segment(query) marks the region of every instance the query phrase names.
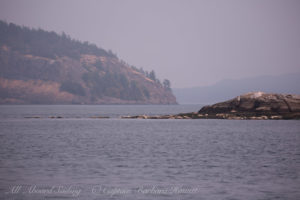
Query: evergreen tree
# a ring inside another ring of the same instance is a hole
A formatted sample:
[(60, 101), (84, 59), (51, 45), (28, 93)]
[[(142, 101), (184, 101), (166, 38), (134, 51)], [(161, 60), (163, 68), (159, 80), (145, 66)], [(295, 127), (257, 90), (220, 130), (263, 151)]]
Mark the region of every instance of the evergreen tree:
[(156, 81), (156, 77), (155, 72), (153, 69), (149, 74), (149, 78), (154, 81)]
[(163, 84), (164, 88), (169, 89), (171, 88), (171, 84), (169, 80), (168, 79), (164, 79)]

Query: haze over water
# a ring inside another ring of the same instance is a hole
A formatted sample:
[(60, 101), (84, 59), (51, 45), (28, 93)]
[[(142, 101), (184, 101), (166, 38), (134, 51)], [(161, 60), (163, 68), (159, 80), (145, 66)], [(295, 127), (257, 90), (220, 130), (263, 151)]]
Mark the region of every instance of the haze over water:
[[(269, 120), (155, 119), (121, 119), (121, 116), (178, 114), (188, 112), (196, 112), (204, 105), (98, 105), (0, 105), (0, 200), (40, 200), (44, 199), (97, 200), (259, 200), (300, 200), (300, 120)], [(154, 70), (159, 79), (170, 79), (165, 89), (176, 88), (190, 88), (187, 93), (179, 91), (184, 103), (210, 103), (231, 98), (253, 90), (280, 93), (297, 93), (300, 59), (300, 1), (294, 0), (209, 0), (150, 0), (146, 1), (132, 0), (121, 1), (99, 0), (0, 0), (0, 21), (28, 27), (36, 29), (40, 32), (39, 28), (58, 33), (56, 51), (52, 51), (49, 58), (61, 60), (68, 59), (69, 48), (62, 41), (72, 42), (66, 34), (75, 40), (85, 41), (76, 52), (84, 52), (84, 55), (71, 54), (76, 59), (93, 57), (80, 49), (92, 43), (117, 56), (120, 68)], [(34, 84), (26, 84), (25, 80), (43, 87), (40, 81), (42, 72), (46, 72), (43, 80), (51, 83), (45, 66), (52, 72), (52, 66), (36, 64), (34, 74), (30, 74), (33, 60), (43, 63), (50, 60), (42, 55), (28, 54), (30, 49), (49, 50), (48, 39), (37, 41), (35, 37), (22, 37), (11, 24), (13, 34), (4, 30), (0, 36), (5, 35), (8, 46), (0, 42), (1, 54), (0, 66), (11, 73), (0, 72), (0, 77), (8, 79), (1, 82), (7, 89), (1, 89), (0, 96), (8, 100), (15, 100), (12, 95), (28, 96), (38, 100), (39, 95), (22, 91), (39, 92), (45, 100), (56, 96), (43, 94), (51, 91), (51, 87), (36, 88)], [(128, 100), (135, 96), (120, 87), (130, 88), (129, 82), (111, 81), (113, 87), (103, 87), (108, 80), (83, 84), (92, 97), (96, 93), (105, 99), (104, 91), (113, 98), (122, 93), (122, 98)], [(95, 68), (94, 63), (84, 69), (74, 65), (71, 61), (60, 69), (72, 68), (74, 73)], [(73, 76), (64, 70), (65, 75), (55, 84), (57, 92), (64, 88), (62, 82)], [(99, 69), (95, 74), (108, 74), (101, 65), (97, 65)], [(13, 101), (9, 103), (39, 103), (43, 101)], [(83, 83), (83, 74), (78, 73), (77, 85)], [(145, 80), (159, 82), (156, 78), (149, 79), (148, 75)], [(87, 94), (77, 90), (77, 96)], [(81, 101), (69, 101), (69, 103), (85, 103)], [(69, 92), (74, 93), (74, 88), (70, 87)], [(156, 83), (156, 88), (164, 87)], [(113, 104), (110, 99), (105, 104)], [(52, 77), (57, 78), (55, 71)]]
[(284, 74), (299, 73), (300, 55), (300, 43), (299, 39), (300, 31), (300, 1), (296, 0), (227, 0), (223, 1), (215, 0), (191, 0), (187, 1), (181, 0), (126, 0), (121, 1), (99, 0), (50, 0), (46, 1), (32, 0), (23, 1), (17, 0), (0, 0), (0, 19), (21, 25), (53, 31), (60, 33), (64, 32), (72, 38), (90, 42), (106, 49), (110, 49), (126, 62), (139, 68), (142, 67), (149, 71), (154, 69), (160, 79), (166, 78), (170, 80), (173, 88), (181, 88), (212, 85), (219, 81), (226, 79), (239, 79), (264, 75), (275, 76)]

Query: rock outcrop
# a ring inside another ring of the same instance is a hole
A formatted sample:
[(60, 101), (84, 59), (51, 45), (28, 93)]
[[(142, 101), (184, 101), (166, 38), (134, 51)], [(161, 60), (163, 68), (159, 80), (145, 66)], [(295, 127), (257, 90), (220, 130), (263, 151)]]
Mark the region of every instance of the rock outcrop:
[(204, 106), (197, 114), (207, 115), (209, 119), (210, 118), (229, 118), (262, 119), (300, 119), (300, 95), (295, 95), (287, 94), (289, 95), (258, 92), (252, 92), (236, 97), (236, 98), (209, 106)]
[(282, 119), (300, 119), (300, 95), (294, 95), (274, 94), (259, 92), (251, 92), (237, 97), (230, 100), (201, 108), (198, 112), (184, 113), (173, 115), (151, 116), (142, 115), (140, 116), (126, 116), (122, 118), (145, 119), (247, 119), (264, 120), (271, 119), (275, 120)]

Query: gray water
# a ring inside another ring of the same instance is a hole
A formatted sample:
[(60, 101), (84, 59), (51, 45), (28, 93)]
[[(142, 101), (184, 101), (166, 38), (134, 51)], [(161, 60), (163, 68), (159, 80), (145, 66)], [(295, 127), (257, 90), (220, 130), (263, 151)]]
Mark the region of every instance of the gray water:
[[(150, 114), (164, 114), (195, 111), (199, 110), (199, 105), (191, 105), (181, 106), (176, 106), (0, 106), (0, 199), (31, 199), (35, 200), (52, 199), (120, 199), (132, 200), (139, 199), (177, 200), (190, 199), (194, 200), (243, 199), (247, 200), (280, 199), (300, 199), (300, 121), (292, 120), (288, 121), (280, 120), (276, 121), (234, 120), (163, 120), (119, 119), (123, 115)], [(109, 116), (109, 119), (93, 119), (89, 116)], [(61, 119), (50, 119), (49, 116), (61, 116)], [(25, 118), (39, 115), (40, 118)]]

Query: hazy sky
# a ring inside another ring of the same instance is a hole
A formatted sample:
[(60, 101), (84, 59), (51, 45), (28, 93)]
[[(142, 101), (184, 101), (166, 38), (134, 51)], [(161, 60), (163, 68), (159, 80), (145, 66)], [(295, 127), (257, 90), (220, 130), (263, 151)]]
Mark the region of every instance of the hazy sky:
[(129, 64), (149, 70), (154, 69), (159, 78), (170, 78), (173, 87), (185, 87), (209, 85), (223, 79), (233, 79), (263, 75), (276, 75), (289, 73), (300, 72), (300, 0), (221, 0), (217, 1), (211, 0), (86, 0), (0, 0), (0, 19), (22, 25), (49, 30), (53, 30), (59, 33), (63, 31), (73, 38), (93, 43), (105, 49), (110, 49)]

